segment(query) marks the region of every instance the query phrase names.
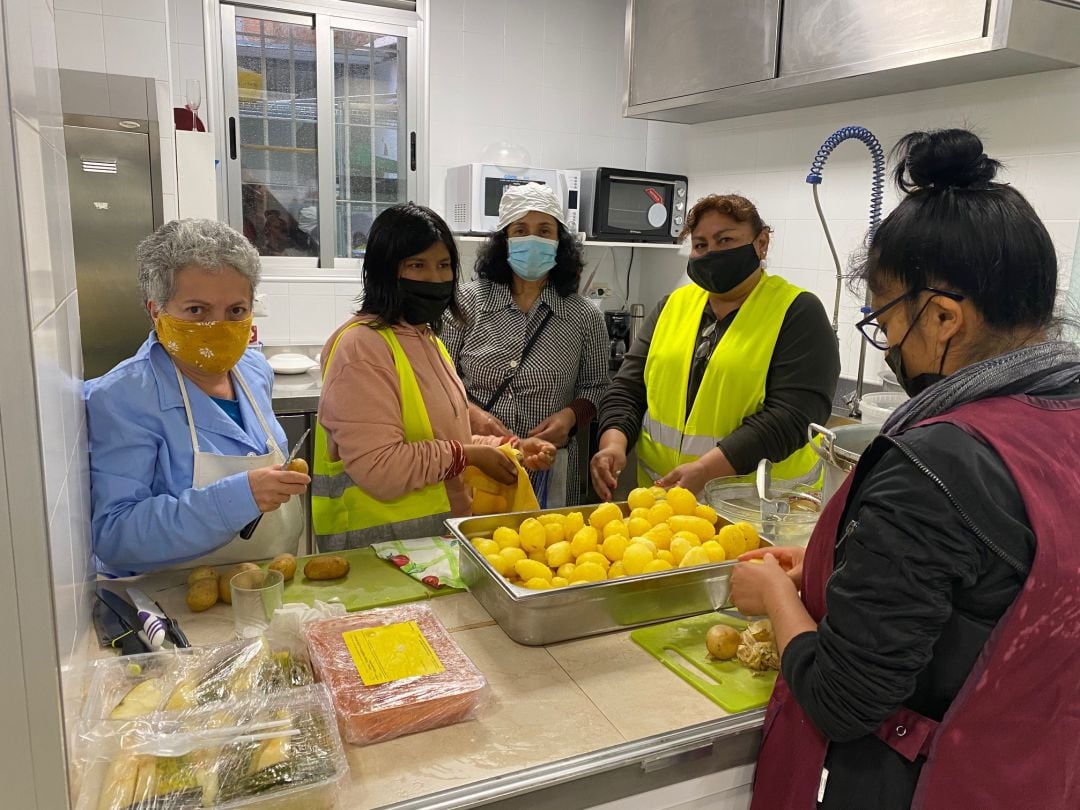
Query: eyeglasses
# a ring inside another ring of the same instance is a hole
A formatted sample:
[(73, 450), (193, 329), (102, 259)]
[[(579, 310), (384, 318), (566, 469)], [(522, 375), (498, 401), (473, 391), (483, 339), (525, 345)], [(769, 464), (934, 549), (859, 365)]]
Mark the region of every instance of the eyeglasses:
[(904, 293), (868, 315), (854, 325), (869, 343), (880, 350), (888, 350), (889, 344), (885, 330), (877, 323), (877, 319), (888, 310), (905, 300), (914, 298), (924, 292), (931, 293), (931, 298), (935, 296), (943, 296), (957, 302), (963, 301), (965, 296), (956, 292), (943, 290), (931, 287), (924, 287)]

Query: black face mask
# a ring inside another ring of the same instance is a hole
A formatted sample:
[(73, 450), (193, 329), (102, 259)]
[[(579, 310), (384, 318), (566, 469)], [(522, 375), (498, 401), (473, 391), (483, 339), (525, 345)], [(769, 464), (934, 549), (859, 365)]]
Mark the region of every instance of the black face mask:
[(738, 247), (719, 251), (712, 251), (700, 257), (692, 257), (688, 260), (687, 271), (688, 277), (699, 286), (711, 293), (719, 294), (729, 292), (747, 279), (762, 264), (752, 243)]
[(894, 373), (898, 381), (910, 398), (914, 397), (942, 379), (946, 376), (942, 372), (950, 341), (946, 343), (938, 373), (924, 372), (911, 377), (905, 373), (901, 348), (917, 322), (923, 310), (920, 311), (899, 343), (889, 347), (885, 356), (885, 362)]
[(397, 282), (401, 293), (402, 314), (407, 323), (413, 325), (438, 323), (442, 318), (452, 299), (456, 282), (423, 282), (402, 278)]

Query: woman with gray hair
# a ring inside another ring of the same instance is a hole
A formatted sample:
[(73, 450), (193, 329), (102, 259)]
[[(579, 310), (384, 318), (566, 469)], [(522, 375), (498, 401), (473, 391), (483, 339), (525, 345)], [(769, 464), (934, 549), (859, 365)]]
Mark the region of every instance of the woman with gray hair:
[[(310, 481), (307, 474), (285, 470), (286, 436), (271, 411), (272, 371), (260, 351), (248, 350), (254, 292), (260, 273), (258, 254), (241, 234), (216, 220), (186, 219), (166, 224), (138, 245), (139, 282), (154, 329), (135, 355), (85, 386), (90, 456), (93, 548), (100, 572), (120, 576), (173, 566), (214, 565), (259, 559), (297, 550), (303, 519), (299, 498)], [(256, 531), (248, 540), (237, 535), (261, 515)]]

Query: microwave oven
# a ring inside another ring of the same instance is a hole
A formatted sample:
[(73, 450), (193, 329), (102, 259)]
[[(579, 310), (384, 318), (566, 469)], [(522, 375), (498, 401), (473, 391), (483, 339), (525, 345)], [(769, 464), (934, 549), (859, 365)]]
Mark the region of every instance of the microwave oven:
[(506, 167), (480, 163), (472, 163), (448, 169), (446, 184), (446, 207), (448, 224), (453, 232), (464, 234), (487, 234), (497, 229), (499, 205), (503, 194), (508, 187), (534, 182), (552, 187), (563, 206), (567, 228), (575, 236), (579, 229), (579, 205), (580, 173), (576, 170), (560, 170), (522, 167)]
[(635, 242), (674, 243), (682, 230), (687, 210), (687, 176), (604, 167), (581, 170), (581, 223), (588, 239)]

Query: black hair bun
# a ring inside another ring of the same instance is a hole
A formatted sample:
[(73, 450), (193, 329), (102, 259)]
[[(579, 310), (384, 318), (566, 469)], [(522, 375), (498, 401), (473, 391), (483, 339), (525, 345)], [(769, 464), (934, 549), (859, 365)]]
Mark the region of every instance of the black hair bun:
[(905, 192), (921, 189), (961, 189), (970, 190), (987, 188), (1002, 164), (984, 154), (982, 141), (972, 132), (962, 129), (944, 129), (927, 132), (913, 132), (901, 138), (894, 148), (893, 155), (896, 160), (895, 179), (899, 187)]

